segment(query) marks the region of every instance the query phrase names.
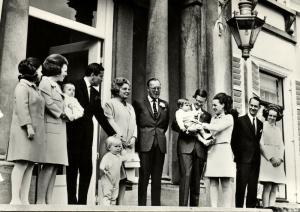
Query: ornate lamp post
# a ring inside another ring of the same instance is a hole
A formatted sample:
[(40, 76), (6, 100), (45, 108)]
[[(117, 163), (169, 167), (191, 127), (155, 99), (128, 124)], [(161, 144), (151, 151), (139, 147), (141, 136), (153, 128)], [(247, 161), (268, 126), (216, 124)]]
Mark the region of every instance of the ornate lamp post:
[(234, 11), (234, 15), (231, 19), (227, 20), (227, 24), (228, 24), (231, 32), (237, 44), (238, 48), (242, 50), (242, 56), (246, 61), (249, 56), (250, 52), (250, 51), (253, 47), (259, 33), (261, 29), (265, 22), (266, 17), (265, 16), (263, 20), (257, 17), (257, 11), (254, 10), (255, 6), (256, 6), (257, 0), (241, 0), (238, 4), (240, 12)]

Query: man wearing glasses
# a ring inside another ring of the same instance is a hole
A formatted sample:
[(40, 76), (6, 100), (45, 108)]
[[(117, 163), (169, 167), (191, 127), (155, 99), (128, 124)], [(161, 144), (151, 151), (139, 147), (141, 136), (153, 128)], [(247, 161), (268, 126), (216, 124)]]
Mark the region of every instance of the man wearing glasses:
[(166, 138), (165, 133), (168, 127), (169, 119), (169, 108), (167, 102), (159, 98), (161, 89), (161, 85), (159, 80), (155, 78), (150, 78), (147, 83), (147, 90), (148, 94), (144, 100), (134, 102), (133, 105), (135, 109), (138, 129), (138, 138), (136, 143), (139, 154), (141, 166), (139, 170), (138, 199), (138, 205), (146, 205), (147, 193), (147, 189), (150, 177), (151, 175), (151, 205), (156, 206), (160, 206), (161, 186), (161, 179), (166, 149)]

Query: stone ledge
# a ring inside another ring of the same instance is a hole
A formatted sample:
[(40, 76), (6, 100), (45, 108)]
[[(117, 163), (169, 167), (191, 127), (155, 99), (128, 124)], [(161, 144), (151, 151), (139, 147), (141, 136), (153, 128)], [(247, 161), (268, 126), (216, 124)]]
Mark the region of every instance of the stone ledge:
[(160, 206), (162, 207), (156, 206), (157, 207), (152, 206), (148, 206), (144, 207), (140, 206), (111, 206), (107, 207), (101, 206), (94, 206), (72, 205), (23, 205), (25, 206), (19, 205), (0, 205), (0, 210), (3, 211), (71, 211), (104, 211), (125, 212), (129, 211), (138, 212), (146, 212), (157, 211), (166, 212), (164, 211), (171, 212), (232, 212), (272, 212), (272, 209), (256, 209), (252, 208), (248, 209), (234, 208), (217, 208), (195, 207), (174, 207)]

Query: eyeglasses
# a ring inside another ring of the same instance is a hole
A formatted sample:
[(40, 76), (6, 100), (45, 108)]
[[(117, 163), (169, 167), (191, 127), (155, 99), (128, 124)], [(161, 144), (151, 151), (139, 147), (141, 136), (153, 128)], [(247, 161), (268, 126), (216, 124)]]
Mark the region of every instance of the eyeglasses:
[(148, 89), (155, 90), (159, 90), (157, 91), (161, 90), (161, 87), (152, 87), (151, 89), (151, 87)]

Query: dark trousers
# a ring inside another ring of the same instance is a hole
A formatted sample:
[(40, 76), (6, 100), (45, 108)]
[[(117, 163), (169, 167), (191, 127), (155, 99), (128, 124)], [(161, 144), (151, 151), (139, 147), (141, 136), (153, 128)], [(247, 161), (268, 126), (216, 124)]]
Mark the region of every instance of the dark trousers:
[[(83, 205), (87, 203), (87, 195), (89, 187), (92, 174), (92, 157), (91, 153), (83, 154), (75, 154), (69, 153), (69, 165), (67, 168), (67, 184), (68, 200), (68, 204), (79, 204)], [(76, 196), (77, 192), (77, 179), (78, 173), (80, 174), (79, 179), (78, 199), (78, 201)]]
[(144, 206), (146, 205), (147, 197), (147, 189), (149, 181), (150, 176), (151, 174), (151, 205), (154, 206), (160, 206), (161, 204), (160, 200), (161, 194), (161, 178), (162, 174), (165, 155), (165, 154), (161, 152), (159, 146), (154, 144), (149, 152), (141, 152), (139, 153), (140, 161), (139, 176), (138, 191), (138, 205), (140, 206)]
[(199, 202), (200, 188), (200, 182), (203, 169), (205, 162), (204, 160), (198, 157), (194, 149), (193, 152), (189, 154), (180, 154), (178, 155), (180, 168), (180, 172), (181, 178), (180, 177), (179, 196), (179, 206), (188, 206), (188, 198), (190, 195), (190, 206), (198, 206)]
[(257, 200), (257, 191), (259, 172), (260, 166), (260, 162), (258, 161), (254, 163), (237, 163), (236, 185), (236, 193), (235, 197), (236, 203), (236, 207), (242, 208), (244, 204), (244, 200), (246, 187), (247, 187), (246, 208), (253, 208), (256, 206)]

